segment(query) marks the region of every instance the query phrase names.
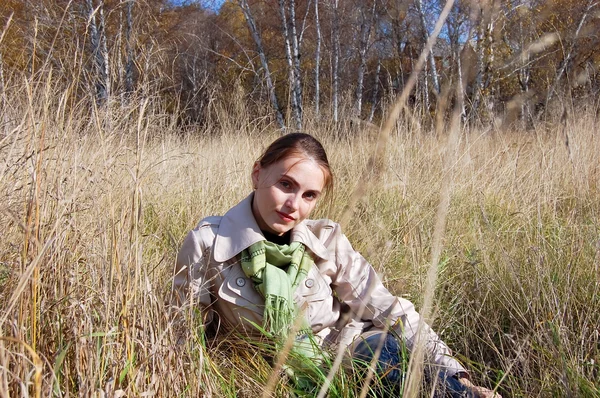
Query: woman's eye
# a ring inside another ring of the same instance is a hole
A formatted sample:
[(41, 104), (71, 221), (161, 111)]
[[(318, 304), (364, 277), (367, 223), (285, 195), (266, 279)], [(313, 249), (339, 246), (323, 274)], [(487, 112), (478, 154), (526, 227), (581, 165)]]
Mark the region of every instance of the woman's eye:
[(309, 192), (304, 195), (307, 200), (311, 201), (317, 199), (317, 195), (315, 193), (311, 193)]
[(288, 189), (291, 188), (291, 184), (287, 181), (280, 181), (280, 185), (284, 188)]

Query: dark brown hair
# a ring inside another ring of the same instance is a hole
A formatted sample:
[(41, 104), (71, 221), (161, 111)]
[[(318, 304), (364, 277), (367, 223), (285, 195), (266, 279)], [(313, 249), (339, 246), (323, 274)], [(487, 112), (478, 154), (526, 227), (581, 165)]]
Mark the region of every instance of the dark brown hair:
[(317, 139), (310, 135), (305, 133), (291, 133), (282, 136), (272, 142), (258, 159), (261, 168), (265, 168), (289, 157), (295, 155), (303, 155), (313, 160), (320, 166), (324, 173), (325, 179), (324, 189), (328, 192), (333, 190), (333, 174), (330, 167), (325, 150), (322, 145)]

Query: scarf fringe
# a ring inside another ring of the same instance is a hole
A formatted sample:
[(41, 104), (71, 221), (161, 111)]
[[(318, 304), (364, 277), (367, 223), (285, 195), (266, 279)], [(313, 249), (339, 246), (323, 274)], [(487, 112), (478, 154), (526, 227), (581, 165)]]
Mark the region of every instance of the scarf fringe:
[(295, 314), (290, 309), (289, 303), (287, 301), (284, 297), (273, 295), (267, 295), (265, 298), (265, 306), (263, 320), (263, 324), (266, 330), (276, 336), (283, 336), (287, 335)]

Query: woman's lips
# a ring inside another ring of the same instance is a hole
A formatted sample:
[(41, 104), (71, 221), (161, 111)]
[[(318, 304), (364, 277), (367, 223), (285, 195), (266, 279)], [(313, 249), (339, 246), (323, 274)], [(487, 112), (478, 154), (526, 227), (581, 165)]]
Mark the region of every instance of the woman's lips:
[(286, 222), (291, 222), (295, 221), (295, 218), (285, 213), (278, 211), (276, 211), (279, 216)]

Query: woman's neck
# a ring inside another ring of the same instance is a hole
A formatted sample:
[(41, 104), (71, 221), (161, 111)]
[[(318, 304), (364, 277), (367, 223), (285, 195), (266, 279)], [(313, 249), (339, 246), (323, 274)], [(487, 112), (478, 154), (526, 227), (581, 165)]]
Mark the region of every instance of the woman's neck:
[(268, 241), (279, 245), (290, 244), (291, 230), (281, 235), (274, 234), (263, 230), (261, 230), (261, 231), (266, 239)]

